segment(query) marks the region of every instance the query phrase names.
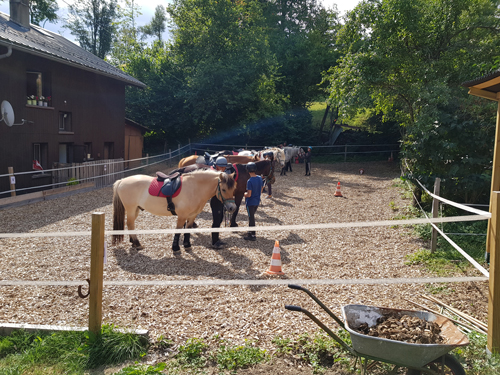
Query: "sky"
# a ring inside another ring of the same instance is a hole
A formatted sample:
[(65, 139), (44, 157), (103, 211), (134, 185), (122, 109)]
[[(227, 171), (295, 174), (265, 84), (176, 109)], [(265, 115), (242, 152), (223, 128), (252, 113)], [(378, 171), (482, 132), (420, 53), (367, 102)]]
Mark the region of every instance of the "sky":
[[(136, 0), (141, 9), (142, 15), (137, 18), (137, 25), (142, 26), (150, 22), (154, 14), (155, 9), (157, 5), (167, 5), (168, 1), (166, 0)], [(320, 2), (327, 8), (331, 8), (336, 3), (337, 8), (342, 16), (347, 11), (351, 10), (358, 4), (360, 0), (317, 0)], [(59, 33), (68, 39), (74, 41), (73, 37), (67, 29), (63, 28), (64, 22), (61, 21), (55, 24), (47, 22), (43, 27), (53, 32)], [(58, 0), (59, 8), (58, 15), (63, 19), (67, 14), (68, 3), (72, 3), (76, 0)], [(9, 7), (9, 0), (0, 0), (0, 12), (10, 14)]]

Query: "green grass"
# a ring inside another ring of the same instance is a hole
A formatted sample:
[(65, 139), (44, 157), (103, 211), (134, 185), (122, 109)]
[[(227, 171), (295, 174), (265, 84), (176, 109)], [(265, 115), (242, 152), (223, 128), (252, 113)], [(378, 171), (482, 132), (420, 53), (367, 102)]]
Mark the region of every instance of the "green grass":
[(85, 370), (95, 368), (100, 366), (121, 363), (127, 360), (137, 359), (146, 354), (148, 343), (146, 339), (131, 333), (121, 333), (116, 331), (113, 326), (104, 326), (100, 336), (96, 336), (89, 332), (59, 332), (50, 334), (46, 333), (30, 333), (23, 331), (15, 331), (9, 336), (0, 336), (0, 374), (83, 374)]
[(313, 128), (319, 128), (326, 109), (326, 102), (313, 102), (309, 108), (309, 110), (312, 115), (312, 124)]

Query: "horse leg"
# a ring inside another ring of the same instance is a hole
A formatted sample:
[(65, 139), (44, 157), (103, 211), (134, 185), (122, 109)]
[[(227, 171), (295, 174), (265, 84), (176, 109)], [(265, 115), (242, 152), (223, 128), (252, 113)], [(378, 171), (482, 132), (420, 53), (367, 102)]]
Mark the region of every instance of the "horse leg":
[[(172, 247), (174, 254), (179, 254), (180, 250), (179, 241), (180, 237), (180, 233), (175, 233), (174, 236)], [(176, 229), (180, 229), (183, 228), (186, 220), (179, 217), (177, 219), (177, 224)]]
[[(189, 233), (185, 233), (184, 236), (183, 245), (185, 250), (187, 251), (191, 250), (191, 246), (190, 239), (191, 234)], [(193, 228), (195, 218), (188, 218), (188, 219), (185, 225), (186, 228)]]
[[(140, 211), (138, 207), (137, 207), (133, 210), (127, 211), (127, 227), (130, 231), (135, 229), (135, 221)], [(130, 238), (130, 242), (132, 243), (132, 247), (138, 250), (142, 250), (144, 248), (143, 247), (140, 243), (137, 237), (137, 235), (131, 233)]]

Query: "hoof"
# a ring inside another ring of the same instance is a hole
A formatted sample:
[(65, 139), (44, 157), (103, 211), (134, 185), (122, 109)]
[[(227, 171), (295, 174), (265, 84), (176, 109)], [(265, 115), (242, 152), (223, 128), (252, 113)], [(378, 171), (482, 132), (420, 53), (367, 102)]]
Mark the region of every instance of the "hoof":
[(191, 248), (191, 243), (183, 243), (183, 246), (186, 250)]
[(198, 226), (194, 221), (192, 227), (193, 228), (198, 228)]
[(136, 249), (137, 250), (143, 250), (144, 248), (142, 245), (138, 244), (132, 244), (132, 248)]
[(176, 252), (180, 252), (180, 247), (177, 243), (177, 245), (172, 245), (172, 249), (174, 253)]

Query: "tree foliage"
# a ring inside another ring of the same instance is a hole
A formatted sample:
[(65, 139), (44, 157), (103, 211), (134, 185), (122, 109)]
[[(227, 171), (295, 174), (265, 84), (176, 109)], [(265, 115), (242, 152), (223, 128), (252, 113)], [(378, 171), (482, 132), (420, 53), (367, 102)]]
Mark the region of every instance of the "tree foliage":
[[(338, 43), (343, 54), (338, 65), (329, 70), (331, 101), (337, 105), (344, 116), (352, 115), (362, 108), (374, 108), (386, 118), (398, 121), (403, 129), (403, 149), (409, 169), (417, 177), (422, 178), (428, 183), (436, 177), (444, 178), (444, 190), (470, 201), (480, 198), (461, 188), (482, 184), (475, 192), (483, 191), (488, 182), (488, 170), (491, 157), (492, 142), (491, 133), (494, 122), (488, 122), (492, 114), (489, 103), (476, 101), (469, 97), (461, 83), (484, 74), (498, 60), (499, 34), (500, 28), (497, 10), (499, 1), (479, 0), (413, 0), (409, 1), (385, 0), (365, 0), (348, 15), (345, 25), (339, 33)], [(476, 116), (471, 116), (472, 110)]]
[(166, 27), (166, 20), (167, 20), (165, 7), (161, 5), (157, 5), (155, 9), (155, 13), (151, 21), (151, 22), (140, 28), (142, 32), (146, 35), (151, 36), (155, 36), (158, 41), (162, 42), (162, 35), (164, 31), (165, 33)]
[(111, 49), (114, 35), (116, 30), (115, 22), (118, 15), (117, 0), (82, 0), (69, 6), (69, 12), (68, 19), (64, 27), (69, 29), (72, 35), (74, 35), (82, 48), (103, 59), (104, 59)]
[(32, 0), (29, 2), (30, 14), (30, 22), (43, 27), (47, 21), (52, 23), (58, 20), (57, 10), (58, 12), (59, 8), (57, 0)]

